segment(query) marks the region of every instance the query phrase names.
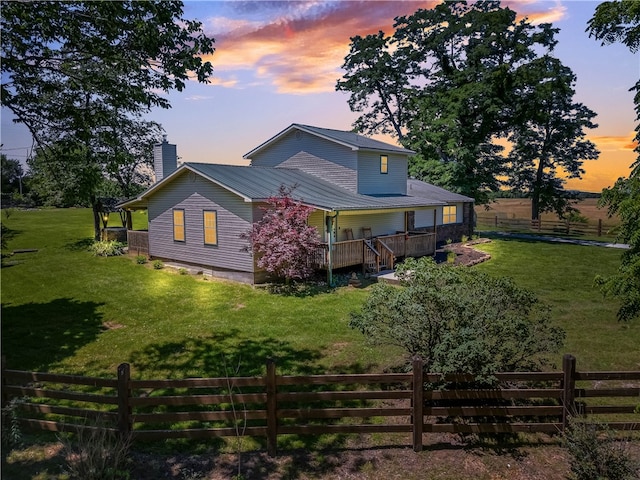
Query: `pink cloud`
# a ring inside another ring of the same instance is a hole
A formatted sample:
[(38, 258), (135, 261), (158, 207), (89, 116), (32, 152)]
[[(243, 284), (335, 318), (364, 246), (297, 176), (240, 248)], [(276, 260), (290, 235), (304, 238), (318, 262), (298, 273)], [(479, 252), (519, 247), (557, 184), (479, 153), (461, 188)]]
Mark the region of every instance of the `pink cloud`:
[[(363, 36), (376, 33), (381, 30), (391, 35), (395, 17), (409, 15), (421, 8), (433, 8), (441, 0), (424, 0), (420, 1), (368, 1), (257, 3), (239, 2), (237, 7), (241, 13), (250, 8), (259, 8), (263, 10), (268, 21), (253, 21), (220, 17), (210, 19), (207, 24), (216, 39), (216, 53), (210, 58), (217, 72), (244, 71), (253, 73), (259, 83), (276, 86), (277, 93), (304, 94), (334, 91), (336, 80), (341, 77), (340, 68), (349, 49), (350, 37), (356, 35)], [(558, 2), (553, 2), (551, 9), (548, 2), (513, 0), (504, 3), (518, 12), (519, 16), (526, 16), (534, 23), (558, 20), (564, 16), (565, 8)], [(240, 82), (223, 84), (223, 86), (240, 87)], [(269, 18), (267, 14), (275, 12), (278, 16)]]
[(220, 25), (222, 33), (218, 35), (214, 32), (217, 49), (215, 54), (209, 58), (217, 71), (240, 70), (252, 70), (261, 81), (276, 86), (278, 93), (304, 94), (333, 91), (337, 79), (341, 76), (339, 70), (349, 49), (350, 37), (354, 35), (367, 35), (381, 30), (391, 33), (395, 17), (410, 14), (420, 8), (429, 8), (439, 2), (433, 0), (415, 2), (363, 1), (331, 2), (317, 12), (295, 10), (265, 24), (218, 19), (209, 25)]

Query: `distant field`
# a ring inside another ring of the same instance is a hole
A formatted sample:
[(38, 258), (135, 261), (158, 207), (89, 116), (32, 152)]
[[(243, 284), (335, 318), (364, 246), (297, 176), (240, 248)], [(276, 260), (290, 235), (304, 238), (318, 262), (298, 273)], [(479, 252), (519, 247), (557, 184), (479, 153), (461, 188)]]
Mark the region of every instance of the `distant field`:
[[(481, 218), (498, 216), (499, 218), (514, 219), (518, 218), (531, 219), (531, 199), (499, 199), (490, 205), (488, 210), (483, 206), (476, 206), (475, 210), (477, 215)], [(579, 202), (576, 207), (580, 212), (580, 214), (588, 218), (590, 223), (597, 223), (600, 218), (603, 222), (603, 225), (612, 226), (617, 225), (618, 221), (617, 217), (610, 218), (608, 217), (606, 208), (599, 208), (597, 204), (599, 199), (590, 198)], [(558, 220), (557, 216), (552, 213), (546, 213), (541, 215), (543, 221), (548, 220)]]
[(585, 199), (576, 205), (582, 217), (586, 218), (586, 223), (572, 221), (570, 232), (566, 231), (565, 222), (552, 213), (546, 213), (541, 215), (542, 224), (540, 229), (533, 227), (531, 223), (531, 199), (500, 199), (486, 207), (480, 205), (475, 207), (476, 217), (476, 225), (478, 231), (496, 230), (538, 233), (559, 236), (566, 236), (597, 240), (616, 241), (616, 232), (619, 221), (617, 216), (609, 217), (606, 208), (598, 208), (598, 199)]

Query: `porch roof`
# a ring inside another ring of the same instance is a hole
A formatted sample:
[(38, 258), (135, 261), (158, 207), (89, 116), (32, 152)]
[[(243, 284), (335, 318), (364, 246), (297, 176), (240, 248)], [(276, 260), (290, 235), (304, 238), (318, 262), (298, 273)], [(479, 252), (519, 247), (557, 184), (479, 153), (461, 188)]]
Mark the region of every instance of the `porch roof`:
[(187, 171), (191, 171), (236, 194), (248, 202), (262, 202), (277, 194), (280, 186), (295, 186), (292, 196), (298, 201), (318, 209), (328, 211), (344, 211), (423, 208), (447, 204), (441, 200), (422, 196), (402, 195), (362, 195), (343, 188), (297, 169), (197, 163), (185, 163), (176, 171), (150, 188), (135, 199), (122, 203), (120, 207), (132, 209), (145, 207), (149, 196)]

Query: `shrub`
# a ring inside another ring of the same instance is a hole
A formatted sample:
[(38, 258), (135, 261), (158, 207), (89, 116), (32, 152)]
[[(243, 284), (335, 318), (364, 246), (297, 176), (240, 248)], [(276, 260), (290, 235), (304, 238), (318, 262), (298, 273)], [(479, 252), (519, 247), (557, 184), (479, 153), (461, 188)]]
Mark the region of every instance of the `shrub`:
[(494, 373), (501, 371), (521, 371), (538, 370), (549, 363), (548, 354), (558, 352), (564, 340), (564, 331), (552, 325), (549, 310), (530, 292), (519, 287), (509, 278), (497, 278), (475, 270), (435, 264), (432, 259), (426, 257), (419, 260), (408, 259), (395, 271), (401, 283), (401, 288), (384, 283), (375, 284), (360, 313), (351, 313), (350, 326), (361, 331), (370, 343), (395, 345), (404, 349), (409, 356), (420, 355), (423, 359), (426, 370), (447, 373), (467, 373), (475, 375), (478, 381), (492, 382)]
[(188, 275), (189, 273), (189, 271), (185, 268), (180, 268), (178, 271), (180, 275)]
[(1, 431), (2, 447), (11, 448), (19, 446), (22, 444), (23, 437), (19, 417), (17, 411), (20, 406), (26, 400), (23, 398), (12, 398), (2, 410), (1, 413), (1, 418), (2, 426)]
[(147, 263), (148, 261), (147, 257), (144, 255), (137, 255), (135, 258), (137, 264), (138, 264), (142, 265)]
[(462, 235), (461, 238), (461, 243), (466, 243), (469, 239), (470, 238), (466, 235)]
[(154, 260), (152, 264), (154, 269), (159, 270), (163, 269), (164, 267), (164, 263), (160, 260)]
[(94, 256), (105, 256), (105, 257), (122, 255), (124, 252), (124, 248), (126, 244), (120, 242), (114, 241), (98, 241), (93, 243), (89, 249)]
[(456, 255), (456, 253), (452, 251), (448, 251), (450, 252), (447, 252), (447, 262), (450, 263), (455, 263)]
[(292, 193), (296, 186), (289, 188), (283, 185), (279, 189), (278, 194), (267, 199), (268, 207), (263, 208), (264, 213), (261, 219), (253, 224), (250, 230), (240, 236), (250, 241), (252, 251), (257, 259), (257, 265), (276, 277), (289, 283), (293, 280), (305, 280), (313, 274), (314, 270), (308, 259), (321, 242), (316, 228), (308, 225), (307, 220), (314, 209), (293, 198)]
[(70, 436), (61, 436), (60, 438), (67, 463), (67, 472), (72, 479), (93, 480), (122, 480), (130, 478), (127, 463), (131, 440), (131, 436), (123, 436), (105, 427), (99, 419), (87, 428), (80, 429), (75, 437), (76, 441), (72, 442)]
[(451, 238), (447, 238), (445, 242), (448, 245), (452, 244), (452, 240)]
[(570, 466), (573, 480), (629, 480), (639, 478), (640, 467), (629, 455), (627, 442), (615, 438), (614, 434), (608, 428), (581, 420), (573, 420), (565, 433), (564, 440), (570, 455)]

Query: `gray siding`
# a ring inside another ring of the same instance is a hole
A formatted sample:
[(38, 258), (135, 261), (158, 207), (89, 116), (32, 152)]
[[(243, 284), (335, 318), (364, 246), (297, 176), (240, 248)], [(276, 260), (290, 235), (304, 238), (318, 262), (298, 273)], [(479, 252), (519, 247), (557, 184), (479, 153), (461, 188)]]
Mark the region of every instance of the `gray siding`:
[(380, 173), (380, 156), (386, 154), (378, 152), (374, 152), (360, 151), (358, 158), (358, 193), (363, 194), (397, 194), (406, 195), (407, 191), (408, 161), (407, 156), (394, 154), (387, 154), (388, 160), (388, 173), (384, 174)]
[[(151, 256), (210, 267), (248, 272), (253, 272), (253, 259), (251, 253), (241, 250), (249, 243), (239, 238), (240, 234), (246, 232), (250, 227), (253, 220), (251, 204), (245, 202), (239, 197), (191, 172), (185, 173), (149, 197), (148, 207), (149, 221), (149, 247)], [(203, 210), (215, 210), (217, 214), (217, 246), (204, 245)], [(185, 210), (185, 242), (177, 242), (173, 240), (173, 211), (177, 207)]]
[[(414, 225), (415, 228), (430, 227), (434, 227), (434, 212), (438, 209), (426, 209), (422, 210), (415, 210)], [(440, 206), (440, 217), (442, 220), (442, 211)]]
[(404, 231), (405, 227), (405, 214), (402, 210), (395, 212), (379, 212), (375, 214), (338, 215), (338, 226), (337, 241), (346, 241), (344, 229), (351, 228), (355, 239), (363, 238), (362, 227), (371, 227), (373, 236), (378, 236), (391, 234), (395, 234), (399, 231)]
[[(357, 176), (356, 172), (357, 164), (357, 153), (350, 148), (301, 131), (295, 130), (284, 136), (280, 140), (254, 155), (252, 159), (252, 165), (269, 167), (284, 166), (291, 168), (296, 168), (328, 180), (352, 191), (356, 191)], [(314, 156), (321, 159), (325, 162), (321, 167), (312, 163), (308, 165), (301, 161), (301, 157), (291, 158), (303, 152), (310, 155), (312, 160)], [(335, 164), (335, 169), (330, 172), (321, 172), (331, 164)]]

